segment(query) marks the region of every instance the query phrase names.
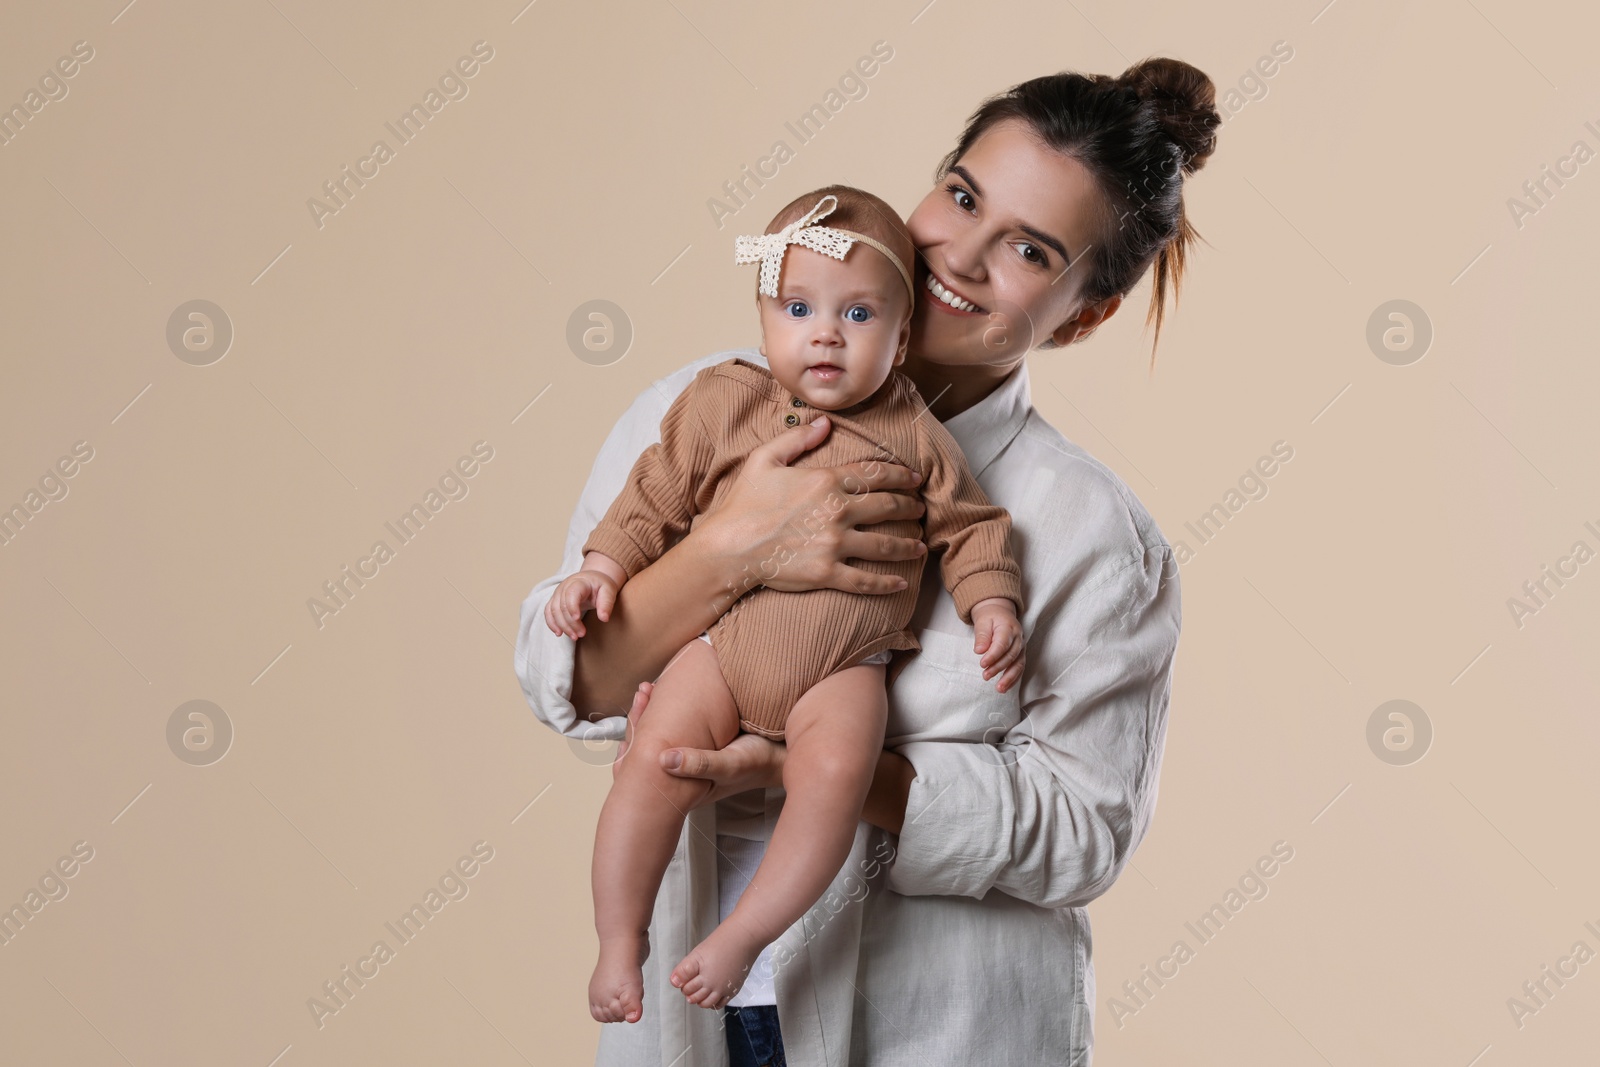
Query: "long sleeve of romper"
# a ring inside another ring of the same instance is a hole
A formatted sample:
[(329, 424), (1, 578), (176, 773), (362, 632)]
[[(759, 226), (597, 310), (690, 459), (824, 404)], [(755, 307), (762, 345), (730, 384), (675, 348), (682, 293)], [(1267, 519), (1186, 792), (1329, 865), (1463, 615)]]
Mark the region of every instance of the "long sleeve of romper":
[(971, 608), (979, 601), (997, 596), (1012, 599), (1020, 618), (1024, 610), (1020, 568), (1009, 547), (1011, 520), (1007, 510), (991, 503), (971, 471), (957, 442), (941, 423), (931, 418), (918, 420), (921, 447), (928, 471), (922, 493), (926, 509), (924, 520), (926, 538), (930, 551), (945, 551), (940, 563), (943, 581), (952, 596), (961, 621), (971, 625)]
[(698, 398), (699, 376), (675, 398), (660, 422), (661, 438), (638, 456), (623, 488), (583, 545), (583, 554), (596, 550), (619, 562), (630, 579), (662, 555), (689, 530), (713, 454), (710, 437), (704, 430)]

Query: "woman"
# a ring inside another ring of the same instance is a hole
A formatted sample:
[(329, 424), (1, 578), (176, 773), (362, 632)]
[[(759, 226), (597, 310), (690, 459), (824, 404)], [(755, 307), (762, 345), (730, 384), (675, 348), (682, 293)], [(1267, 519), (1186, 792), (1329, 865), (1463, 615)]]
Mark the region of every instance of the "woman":
[[(891, 665), (887, 737), (850, 857), (822, 901), (769, 948), (722, 1014), (692, 1006), (666, 982), (671, 966), (731, 909), (781, 809), (783, 746), (746, 734), (722, 751), (664, 752), (667, 769), (716, 784), (689, 818), (653, 913), (643, 1020), (603, 1026), (597, 1065), (869, 1064), (875, 1067), (948, 1062), (1089, 1064), (1095, 979), (1085, 904), (1107, 891), (1148, 829), (1156, 797), (1181, 606), (1173, 552), (1143, 507), (1117, 476), (1046, 424), (1030, 404), (1026, 352), (1085, 339), (1155, 264), (1151, 310), (1158, 340), (1168, 284), (1176, 291), (1194, 231), (1183, 214), (1182, 183), (1215, 149), (1214, 85), (1200, 70), (1171, 59), (1151, 59), (1116, 77), (1067, 73), (1031, 80), (982, 104), (939, 169), (935, 186), (907, 220), (918, 249), (918, 300), (905, 372), (959, 443), (990, 500), (1009, 509), (1027, 593), (1028, 665), (1020, 686), (996, 693), (936, 573), (927, 576), (913, 625), (923, 650)], [(659, 438), (659, 417), (699, 369), (734, 355), (760, 362), (753, 349), (695, 360), (642, 392), (605, 441), (571, 523), (561, 572), (537, 584), (522, 606), (516, 670), (539, 718), (569, 738), (618, 738), (648, 706), (649, 679), (755, 582), (786, 590), (829, 588), (888, 593), (892, 578), (850, 566), (846, 560), (904, 560), (926, 551), (919, 542), (873, 534), (871, 523), (920, 516), (907, 469), (896, 465), (788, 466), (825, 438), (825, 419), (792, 429), (750, 456), (738, 491), (622, 591), (607, 623), (589, 617), (580, 643), (550, 634), (541, 615), (551, 588), (578, 566), (578, 549), (620, 488), (638, 454)]]

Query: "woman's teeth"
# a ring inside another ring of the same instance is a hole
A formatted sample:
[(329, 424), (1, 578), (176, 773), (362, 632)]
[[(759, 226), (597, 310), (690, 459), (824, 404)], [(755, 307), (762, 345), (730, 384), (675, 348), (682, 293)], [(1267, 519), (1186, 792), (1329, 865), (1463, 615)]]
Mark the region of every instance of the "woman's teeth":
[(957, 296), (941, 284), (934, 275), (930, 272), (927, 279), (926, 287), (933, 295), (944, 303), (959, 310), (970, 312), (977, 312), (981, 310), (978, 306)]

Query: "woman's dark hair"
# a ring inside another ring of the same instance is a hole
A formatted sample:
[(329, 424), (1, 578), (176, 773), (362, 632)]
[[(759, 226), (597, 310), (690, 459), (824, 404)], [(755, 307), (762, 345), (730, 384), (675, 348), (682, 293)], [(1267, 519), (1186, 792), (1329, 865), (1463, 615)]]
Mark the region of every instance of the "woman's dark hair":
[(942, 160), (934, 179), (940, 182), (986, 129), (1006, 119), (1023, 120), (1046, 145), (1079, 161), (1105, 194), (1101, 219), (1102, 241), (1091, 251), (1082, 292), (1090, 303), (1130, 292), (1154, 261), (1156, 272), (1147, 324), (1153, 318), (1157, 328), (1151, 356), (1153, 366), (1169, 281), (1176, 301), (1190, 243), (1201, 237), (1186, 217), (1182, 195), (1183, 177), (1198, 171), (1215, 149), (1220, 116), (1215, 107), (1215, 87), (1207, 75), (1191, 65), (1171, 58), (1148, 58), (1129, 67), (1120, 77), (1064, 72), (1028, 80), (984, 102), (969, 120), (955, 149)]

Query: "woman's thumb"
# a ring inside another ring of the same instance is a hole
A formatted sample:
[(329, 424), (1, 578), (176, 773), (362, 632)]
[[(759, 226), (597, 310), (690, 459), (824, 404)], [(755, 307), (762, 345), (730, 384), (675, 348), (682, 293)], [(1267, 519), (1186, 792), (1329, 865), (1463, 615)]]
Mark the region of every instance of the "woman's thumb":
[(820, 415), (809, 423), (787, 430), (765, 446), (769, 454), (778, 464), (787, 466), (805, 452), (822, 444), (832, 426), (826, 415)]
[(665, 750), (661, 756), (661, 766), (672, 773), (688, 777), (703, 777), (709, 769), (709, 755), (702, 750), (689, 748)]

